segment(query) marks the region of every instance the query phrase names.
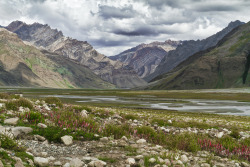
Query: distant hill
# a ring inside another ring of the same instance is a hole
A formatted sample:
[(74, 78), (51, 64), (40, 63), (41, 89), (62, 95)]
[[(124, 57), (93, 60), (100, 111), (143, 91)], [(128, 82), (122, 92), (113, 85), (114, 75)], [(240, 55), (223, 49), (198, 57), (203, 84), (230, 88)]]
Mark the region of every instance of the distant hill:
[(219, 41), (217, 45), (204, 51), (199, 52), (190, 57), (176, 67), (171, 71), (159, 77), (158, 80), (150, 84), (146, 89), (195, 89), (218, 88), (222, 88), (241, 87), (250, 86), (250, 71), (249, 73), (250, 65), (250, 22), (234, 29), (220, 41)]
[(174, 68), (189, 57), (196, 53), (200, 51), (205, 50), (216, 45), (222, 38), (235, 28), (245, 23), (239, 21), (235, 21), (233, 22), (232, 22), (225, 28), (221, 31), (203, 40), (196, 40), (198, 41), (191, 40), (187, 41), (183, 41), (181, 45), (180, 45), (174, 50), (168, 52), (162, 60), (159, 65), (156, 69), (155, 72), (146, 77), (145, 78), (146, 81), (154, 81), (162, 77), (157, 77), (172, 70)]
[(148, 44), (142, 44), (135, 47), (127, 50), (115, 56), (108, 57), (113, 60), (118, 60), (133, 68), (140, 77), (143, 78), (154, 72), (156, 68), (159, 64), (168, 51), (176, 49), (176, 48), (180, 43), (179, 41), (175, 41), (167, 40), (169, 41), (161, 42), (155, 42)]
[(41, 51), (36, 48), (32, 46), (27, 45), (14, 33), (10, 32), (4, 28), (0, 28), (0, 86), (11, 86), (34, 87), (42, 87), (65, 88), (114, 88), (115, 86), (101, 79), (87, 68), (74, 61), (65, 58), (56, 54), (45, 51)]
[(84, 41), (80, 41), (64, 36), (62, 32), (55, 29), (51, 29), (50, 26), (36, 23), (29, 25), (20, 21), (16, 21), (9, 24), (6, 28), (10, 31), (16, 33), (22, 40), (28, 42), (32, 45), (37, 47), (40, 49), (44, 49), (50, 52), (52, 52), (80, 63), (88, 68), (104, 80), (116, 85), (117, 87), (122, 88), (129, 88), (146, 85), (146, 82), (140, 78), (132, 68), (125, 66), (121, 62), (112, 60), (105, 56), (97, 52), (88, 42)]

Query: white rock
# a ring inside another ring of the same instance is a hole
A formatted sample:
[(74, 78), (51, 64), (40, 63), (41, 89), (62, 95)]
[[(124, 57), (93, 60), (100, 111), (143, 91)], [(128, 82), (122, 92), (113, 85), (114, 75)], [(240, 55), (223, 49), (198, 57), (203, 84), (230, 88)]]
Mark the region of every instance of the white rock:
[(86, 156), (81, 159), (84, 161), (97, 161), (98, 159), (94, 157), (90, 157)]
[(145, 157), (142, 155), (138, 155), (134, 158), (137, 160), (143, 159)]
[(138, 139), (136, 143), (139, 144), (146, 144), (148, 142), (144, 139), (139, 139), (139, 141)]
[(151, 158), (150, 157), (149, 162), (152, 163), (156, 162), (156, 159), (155, 158)]
[(181, 157), (181, 161), (184, 163), (187, 163), (188, 161), (188, 157), (186, 155), (182, 155)]
[(28, 127), (15, 127), (11, 129), (12, 134), (16, 137), (20, 137), (21, 135), (25, 135), (32, 132), (34, 130), (32, 128)]
[(125, 141), (128, 141), (127, 137), (125, 136), (124, 135), (121, 139)]
[(87, 118), (88, 116), (88, 112), (86, 110), (82, 110), (80, 114), (82, 116), (80, 117)]
[(172, 120), (168, 120), (168, 123), (172, 124)]
[(97, 161), (91, 161), (88, 165), (91, 167), (103, 167), (107, 165), (107, 163), (103, 161), (99, 160), (95, 160)]
[[(49, 156), (48, 155), (48, 153), (46, 152), (42, 152), (41, 151), (40, 156), (45, 157)], [(49, 160), (49, 159), (48, 158), (48, 160)]]
[(85, 164), (78, 158), (73, 158), (70, 162), (70, 167), (81, 167)]
[(66, 145), (68, 146), (69, 145), (73, 144), (73, 137), (71, 136), (66, 135), (62, 137), (61, 138), (62, 142)]
[(40, 128), (47, 128), (47, 125), (40, 123), (39, 123), (36, 125)]
[(0, 108), (1, 108), (5, 107), (5, 103), (0, 103)]
[(4, 120), (4, 124), (15, 125), (18, 123), (19, 119), (17, 116), (16, 118), (12, 118)]
[(34, 135), (35, 138), (40, 141), (45, 141), (47, 139), (42, 136), (38, 135)]
[(136, 164), (135, 163), (135, 159), (133, 158), (128, 158), (125, 162), (130, 165)]
[(108, 142), (109, 138), (108, 140), (108, 137), (104, 137), (100, 138), (101, 143), (102, 142), (106, 142), (104, 143)]
[(70, 167), (70, 163), (66, 163), (66, 165), (65, 163), (63, 167)]
[(219, 138), (223, 137), (224, 133), (225, 132), (220, 132), (216, 134), (216, 137)]
[(62, 166), (62, 163), (60, 161), (56, 161), (55, 163), (54, 161), (54, 166)]
[(39, 157), (35, 157), (34, 160), (35, 165), (37, 165), (41, 167), (46, 166), (48, 166), (49, 162), (49, 160), (45, 158)]

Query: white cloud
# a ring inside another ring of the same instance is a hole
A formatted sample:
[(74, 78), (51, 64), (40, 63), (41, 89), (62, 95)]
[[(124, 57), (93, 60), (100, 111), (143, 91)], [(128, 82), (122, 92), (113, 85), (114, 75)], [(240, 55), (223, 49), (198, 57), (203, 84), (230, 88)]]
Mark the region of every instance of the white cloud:
[(215, 33), (225, 27), (230, 21), (239, 20), (249, 22), (250, 9), (249, 11), (250, 1), (244, 0), (174, 0), (107, 0), (19, 0), (0, 0), (0, 13), (1, 17), (0, 24), (5, 26), (15, 20), (20, 20), (29, 23), (38, 22), (50, 25), (52, 28), (56, 28), (62, 31), (66, 35), (80, 40), (87, 41), (95, 47), (99, 51), (107, 55), (112, 55), (123, 51), (123, 50), (136, 45), (153, 41), (164, 41), (168, 39), (184, 40), (193, 39), (203, 39)]

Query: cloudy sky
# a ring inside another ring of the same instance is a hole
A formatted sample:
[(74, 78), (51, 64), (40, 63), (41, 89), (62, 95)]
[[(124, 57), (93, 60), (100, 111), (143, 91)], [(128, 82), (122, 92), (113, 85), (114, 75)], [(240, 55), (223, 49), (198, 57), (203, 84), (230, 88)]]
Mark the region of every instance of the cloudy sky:
[(141, 43), (148, 43), (154, 41), (164, 41), (168, 39), (176, 40), (203, 39), (219, 31), (228, 25), (229, 21), (240, 20), (248, 23), (250, 14), (250, 0), (0, 0), (0, 25), (4, 26), (8, 25), (11, 21), (20, 20), (30, 24), (36, 22), (47, 24), (62, 31), (65, 36), (69, 36), (80, 40), (87, 41), (92, 45), (100, 52), (108, 56), (117, 54), (128, 48), (133, 47)]

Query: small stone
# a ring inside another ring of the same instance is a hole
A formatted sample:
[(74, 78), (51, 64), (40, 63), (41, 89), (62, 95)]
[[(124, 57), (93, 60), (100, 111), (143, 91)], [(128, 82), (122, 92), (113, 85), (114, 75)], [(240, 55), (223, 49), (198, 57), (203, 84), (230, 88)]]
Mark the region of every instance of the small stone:
[(130, 165), (134, 165), (135, 163), (135, 159), (133, 158), (128, 158), (125, 162)]
[(152, 163), (156, 162), (156, 159), (155, 158), (151, 158), (150, 157), (149, 162)]
[(139, 141), (138, 139), (136, 143), (139, 144), (146, 144), (147, 143), (145, 139), (139, 139)]
[(86, 110), (82, 110), (80, 114), (82, 116), (80, 117), (87, 118), (88, 116), (88, 112)]
[(0, 161), (0, 167), (4, 167), (4, 166), (1, 160)]
[(134, 158), (137, 160), (143, 159), (145, 157), (142, 155), (138, 155)]
[(49, 162), (54, 161), (57, 159), (52, 156), (51, 156), (49, 157), (48, 158)]
[(32, 132), (34, 130), (32, 128), (28, 127), (15, 127), (11, 129), (12, 133), (15, 137), (22, 137), (20, 136), (25, 135)]
[(201, 164), (201, 167), (210, 167), (210, 164), (206, 163)]
[(164, 161), (166, 165), (171, 166), (171, 163), (169, 159), (165, 159)]
[(224, 133), (225, 132), (218, 132), (216, 135), (217, 138), (219, 138), (223, 137)]
[(65, 163), (63, 167), (70, 167), (70, 163), (66, 163), (66, 165)]
[(73, 144), (73, 137), (71, 136), (66, 135), (62, 137), (61, 138), (62, 142), (66, 145), (68, 146), (69, 145)]
[(103, 137), (99, 139), (101, 140), (99, 141), (106, 143), (109, 141), (108, 137)]
[(188, 161), (188, 157), (186, 155), (182, 155), (181, 157), (181, 161), (184, 163), (187, 163)]
[(41, 151), (40, 156), (45, 157), (49, 156), (48, 155), (48, 153), (46, 152), (42, 152)]
[(250, 165), (249, 165), (245, 162), (243, 162), (241, 163), (242, 167), (250, 167)]
[(46, 125), (42, 123), (38, 123), (37, 126), (40, 128), (47, 128), (47, 125)]
[(73, 158), (70, 162), (70, 167), (81, 167), (85, 164), (78, 158)]
[(30, 159), (27, 160), (27, 161), (30, 166), (34, 166), (34, 162)]
[(168, 120), (168, 123), (172, 124), (172, 120)]
[(60, 161), (56, 161), (55, 163), (54, 161), (54, 166), (62, 166), (62, 163)]
[(45, 141), (47, 139), (42, 136), (38, 135), (34, 135), (35, 138), (39, 141)]
[(95, 160), (97, 161), (91, 161), (88, 165), (91, 167), (103, 167), (107, 165), (107, 163), (103, 161), (99, 160)]
[(18, 125), (17, 124), (19, 120), (19, 118), (17, 117), (15, 118), (5, 119), (4, 122), (4, 124), (14, 125)]
[(128, 141), (127, 137), (125, 136), (124, 135), (121, 139), (125, 141)]
[(46, 166), (48, 166), (49, 162), (48, 159), (40, 157), (35, 157), (34, 160), (35, 165), (37, 165), (41, 167)]
[(22, 160), (19, 158), (15, 160), (17, 161), (16, 162), (15, 167), (24, 167)]

